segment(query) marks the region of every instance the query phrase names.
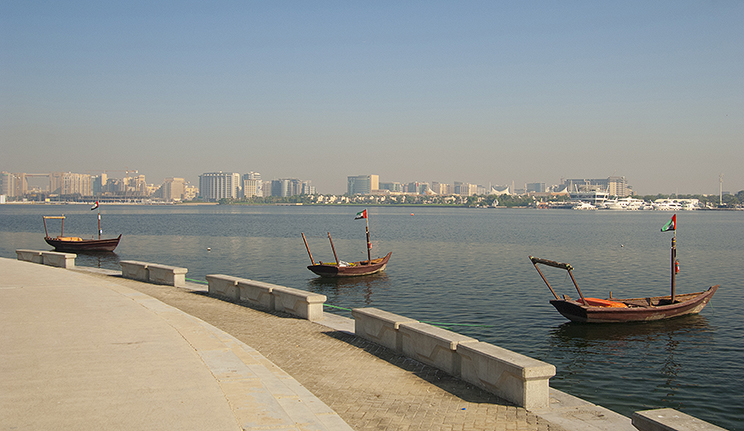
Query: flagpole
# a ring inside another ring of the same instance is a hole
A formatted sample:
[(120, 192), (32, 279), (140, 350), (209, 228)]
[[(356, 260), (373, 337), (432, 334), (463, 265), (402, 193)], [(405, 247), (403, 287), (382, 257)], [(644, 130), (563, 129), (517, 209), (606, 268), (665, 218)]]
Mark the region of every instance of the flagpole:
[(368, 216), (366, 218), (365, 216), (366, 222), (366, 228), (367, 244), (368, 258), (368, 262), (371, 263), (371, 246), (369, 230), (369, 217), (367, 212), (366, 214), (366, 208), (364, 213)]
[(671, 302), (674, 303), (675, 299), (675, 282), (676, 270), (675, 266), (676, 260), (676, 234), (677, 230), (676, 227), (676, 213), (674, 216), (674, 234), (671, 240), (671, 298)]

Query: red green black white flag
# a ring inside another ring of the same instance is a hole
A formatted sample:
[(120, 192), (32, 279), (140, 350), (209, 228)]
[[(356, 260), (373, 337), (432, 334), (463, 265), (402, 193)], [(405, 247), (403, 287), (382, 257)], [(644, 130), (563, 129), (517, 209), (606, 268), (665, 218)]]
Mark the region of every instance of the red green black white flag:
[(360, 219), (364, 219), (368, 218), (367, 215), (367, 211), (366, 209), (356, 214), (355, 220)]
[(670, 220), (670, 221), (665, 224), (661, 229), (661, 232), (672, 231), (676, 231), (676, 214), (674, 214)]

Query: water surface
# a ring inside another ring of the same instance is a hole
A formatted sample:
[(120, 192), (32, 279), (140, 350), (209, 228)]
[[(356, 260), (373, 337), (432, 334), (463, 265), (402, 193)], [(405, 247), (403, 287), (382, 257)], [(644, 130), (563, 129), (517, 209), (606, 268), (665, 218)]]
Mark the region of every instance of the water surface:
[[(570, 323), (548, 304), (552, 296), (529, 261), (529, 255), (570, 263), (583, 293), (588, 296), (642, 297), (668, 294), (671, 232), (659, 232), (672, 213), (650, 212), (384, 207), (369, 208), (373, 258), (394, 252), (386, 273), (361, 279), (322, 280), (306, 269), (310, 261), (299, 232), (305, 232), (315, 260), (334, 261), (326, 233), (330, 232), (340, 259), (350, 261), (366, 259), (365, 220), (353, 220), (360, 207), (200, 206), (119, 206), (102, 206), (104, 237), (124, 235), (115, 254), (80, 255), (75, 264), (118, 269), (118, 261), (128, 259), (188, 267), (188, 278), (204, 280), (206, 274), (220, 273), (270, 282), (325, 294), (329, 304), (346, 308), (371, 306), (425, 321), (450, 324), (451, 329), (553, 364), (558, 368), (551, 386), (629, 416), (636, 410), (671, 407), (731, 430), (743, 430), (744, 402), (741, 359), (744, 355), (744, 328), (742, 286), (744, 271), (744, 212), (678, 212), (677, 248), (682, 271), (677, 278), (677, 293), (701, 291), (716, 283), (722, 286), (702, 314), (656, 323), (592, 325)], [(96, 214), (85, 205), (0, 205), (0, 256), (14, 258), (16, 248), (50, 249), (43, 240), (42, 215), (66, 214), (65, 233), (80, 236), (96, 236)], [(565, 271), (548, 268), (544, 271), (558, 294), (577, 295)], [(327, 310), (350, 316), (344, 310)]]

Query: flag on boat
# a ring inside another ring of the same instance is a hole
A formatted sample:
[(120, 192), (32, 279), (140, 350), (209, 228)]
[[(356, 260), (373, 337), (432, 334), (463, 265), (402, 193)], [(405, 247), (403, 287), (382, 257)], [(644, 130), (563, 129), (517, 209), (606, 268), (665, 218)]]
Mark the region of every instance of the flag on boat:
[(676, 229), (676, 214), (674, 214), (670, 220), (670, 221), (665, 224), (661, 229), (661, 232), (671, 231), (675, 231)]
[(364, 219), (368, 218), (367, 215), (367, 211), (366, 209), (362, 211), (357, 213), (355, 219), (355, 220), (360, 219)]
[(95, 209), (99, 208), (99, 203), (100, 202), (96, 201), (92, 208), (91, 209), (91, 210), (95, 210)]

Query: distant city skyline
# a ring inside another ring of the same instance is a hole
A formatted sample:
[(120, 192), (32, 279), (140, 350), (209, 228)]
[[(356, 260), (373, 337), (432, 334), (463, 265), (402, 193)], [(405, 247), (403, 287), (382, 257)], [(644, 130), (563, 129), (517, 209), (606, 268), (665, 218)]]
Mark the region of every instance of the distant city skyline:
[(43, 172), (138, 169), (154, 182), (180, 176), (197, 185), (199, 174), (212, 171), (261, 172), (264, 178), (310, 178), (320, 193), (344, 194), (348, 176), (376, 173), (382, 181), (492, 184), (559, 183), (561, 178), (625, 176), (638, 194), (717, 194), (721, 173), (725, 190), (734, 193), (744, 188), (744, 2), (653, 1), (605, 2), (421, 2), (332, 3), (316, 2), (217, 2), (189, 4), (171, 1), (85, 2), (74, 0), (62, 3), (2, 2), (0, 10), (0, 169), (10, 172)]
[[(284, 178), (266, 178), (262, 181), (270, 185), (272, 181), (286, 181), (291, 178), (303, 184), (312, 185), (312, 190), (319, 194), (336, 195), (341, 195), (349, 193), (349, 184), (352, 179), (373, 178), (373, 183), (364, 185), (361, 190), (372, 191), (372, 184), (376, 184), (378, 188), (392, 190), (387, 186), (394, 183), (402, 185), (401, 192), (411, 184), (425, 184), (437, 194), (442, 194), (435, 190), (436, 186), (443, 184), (451, 186), (451, 192), (446, 194), (463, 194), (459, 191), (455, 191), (459, 184), (469, 185), (474, 188), (478, 185), (478, 193), (469, 193), (482, 195), (487, 194), (488, 188), (501, 188), (506, 187), (510, 194), (534, 191), (540, 192), (555, 187), (575, 184), (577, 180), (597, 180), (587, 176), (570, 179), (562, 178), (555, 182), (528, 182), (521, 184), (514, 183), (510, 184), (489, 182), (484, 184), (465, 181), (455, 181), (448, 183), (434, 180), (426, 181), (407, 181), (387, 180), (375, 174), (362, 175), (348, 176), (346, 180), (346, 190), (336, 193), (317, 190), (312, 179), (289, 176)], [(46, 186), (53, 187), (52, 176), (63, 173), (70, 173), (76, 175), (90, 175), (92, 179), (104, 174), (108, 180), (129, 178), (133, 180), (137, 179), (142, 187), (148, 186), (152, 191), (174, 179), (183, 180), (185, 184), (199, 189), (202, 184), (202, 177), (221, 173), (238, 175), (238, 179), (234, 180), (242, 188), (246, 178), (261, 180), (262, 174), (257, 171), (250, 171), (242, 172), (221, 170), (211, 172), (203, 172), (197, 176), (197, 181), (191, 181), (187, 178), (178, 176), (165, 178), (161, 181), (154, 181), (145, 173), (135, 169), (107, 171), (117, 173), (110, 176), (107, 172), (95, 173), (78, 173), (66, 171), (23, 173), (25, 172), (11, 172), (0, 167), (0, 172), (15, 174), (24, 174), (29, 175), (27, 181), (30, 189), (39, 188), (43, 191)], [(603, 183), (605, 179), (622, 178), (623, 187), (627, 187), (631, 190), (611, 193), (620, 196), (626, 196), (632, 193), (636, 195), (678, 194), (683, 195), (702, 195), (735, 194), (740, 191), (722, 187), (721, 177), (719, 177), (719, 189), (711, 193), (661, 192), (638, 193), (631, 180), (621, 174), (616, 176), (599, 177), (599, 181)]]

